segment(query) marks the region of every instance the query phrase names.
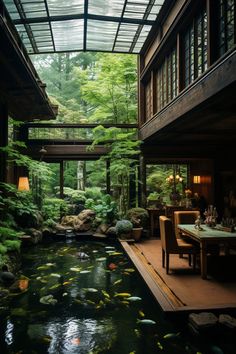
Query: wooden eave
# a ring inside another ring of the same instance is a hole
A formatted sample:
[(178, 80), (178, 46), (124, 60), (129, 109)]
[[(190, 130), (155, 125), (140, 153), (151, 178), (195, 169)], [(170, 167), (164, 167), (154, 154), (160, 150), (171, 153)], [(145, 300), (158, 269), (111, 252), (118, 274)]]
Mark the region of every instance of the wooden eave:
[(9, 115), (16, 120), (28, 121), (35, 120), (47, 120), (55, 118), (56, 114), (56, 107), (51, 104), (45, 91), (45, 85), (40, 80), (31, 62), (29, 57), (24, 48), (18, 35), (14, 29), (9, 18), (4, 13), (0, 13), (0, 41), (1, 45), (0, 62), (1, 69), (0, 86), (0, 93), (4, 101), (7, 103)]
[(235, 146), (236, 136), (236, 102), (235, 98), (236, 86), (236, 51), (235, 49), (222, 60), (219, 61), (199, 78), (189, 87), (182, 92), (162, 110), (144, 124), (140, 129), (139, 136), (144, 142), (143, 146), (158, 146), (161, 148), (165, 147), (174, 151), (175, 147), (179, 148), (183, 147), (188, 150), (206, 149), (211, 148), (214, 152), (223, 148)]
[(98, 159), (102, 156), (107, 154), (108, 151), (106, 147), (102, 146), (97, 146), (92, 150), (88, 150), (86, 145), (44, 145), (45, 150), (46, 148), (47, 153), (42, 156), (40, 153), (40, 150), (42, 146), (38, 145), (27, 146), (27, 154), (33, 158), (39, 160), (43, 158), (43, 161), (50, 162), (58, 161), (63, 160), (94, 160)]

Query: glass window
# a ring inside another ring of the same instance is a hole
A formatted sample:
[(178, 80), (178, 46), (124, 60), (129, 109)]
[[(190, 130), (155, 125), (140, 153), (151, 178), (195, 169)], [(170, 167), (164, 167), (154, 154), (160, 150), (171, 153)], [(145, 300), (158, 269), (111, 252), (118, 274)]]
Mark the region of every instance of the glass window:
[(174, 48), (166, 57), (163, 63), (157, 72), (156, 76), (157, 82), (157, 111), (159, 111), (168, 103), (175, 97), (176, 97), (178, 93), (177, 70), (177, 59), (176, 48)]
[(207, 33), (207, 17), (206, 10), (204, 9), (196, 16), (191, 24), (187, 29), (185, 33), (183, 38), (184, 64), (184, 88), (191, 84), (194, 80), (196, 78), (204, 72), (207, 68), (208, 63), (207, 62), (207, 46), (208, 42)]
[(232, 48), (235, 42), (235, 0), (218, 0), (218, 31), (217, 31), (219, 35), (218, 42), (218, 54), (219, 58), (221, 56), (231, 48)]

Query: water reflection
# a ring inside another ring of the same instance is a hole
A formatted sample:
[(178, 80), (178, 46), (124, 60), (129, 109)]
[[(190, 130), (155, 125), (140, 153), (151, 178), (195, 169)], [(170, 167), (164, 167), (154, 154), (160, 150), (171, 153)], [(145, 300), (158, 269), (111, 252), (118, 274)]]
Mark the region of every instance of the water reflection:
[[(42, 245), (26, 249), (23, 255), (23, 263), (22, 274), (29, 279), (29, 287), (27, 291), (14, 294), (5, 301), (6, 312), (0, 319), (0, 354), (42, 354), (46, 353), (57, 354), (72, 354), (76, 353), (85, 354), (128, 354), (133, 352), (137, 354), (153, 354), (159, 352), (170, 354), (195, 354), (199, 352), (204, 353), (193, 341), (189, 342), (181, 326), (175, 327), (170, 321), (166, 321), (158, 305), (154, 300), (125, 254), (121, 253), (118, 244), (108, 246), (103, 243), (89, 242), (85, 244), (81, 242), (73, 242), (58, 242), (51, 245)], [(86, 260), (80, 258), (82, 252), (89, 256)], [(168, 333), (172, 334), (166, 337)]]

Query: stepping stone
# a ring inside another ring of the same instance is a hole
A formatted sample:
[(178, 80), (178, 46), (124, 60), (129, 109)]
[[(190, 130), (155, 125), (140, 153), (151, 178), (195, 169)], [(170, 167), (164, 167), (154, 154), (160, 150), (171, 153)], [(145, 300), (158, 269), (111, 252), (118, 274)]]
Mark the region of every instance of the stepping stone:
[(212, 313), (207, 312), (203, 312), (198, 314), (193, 313), (189, 315), (189, 323), (193, 326), (198, 330), (209, 328), (215, 326), (218, 322), (218, 318)]
[(225, 314), (221, 314), (219, 317), (219, 323), (231, 329), (236, 329), (236, 318), (233, 317), (229, 315)]
[(93, 237), (102, 239), (106, 239), (108, 236), (104, 234), (100, 233), (96, 233), (92, 234)]

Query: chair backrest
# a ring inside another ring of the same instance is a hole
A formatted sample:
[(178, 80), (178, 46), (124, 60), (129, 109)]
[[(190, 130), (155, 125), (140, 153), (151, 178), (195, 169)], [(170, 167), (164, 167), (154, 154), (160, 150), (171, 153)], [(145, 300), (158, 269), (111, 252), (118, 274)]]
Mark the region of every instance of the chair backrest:
[(162, 247), (166, 252), (175, 252), (178, 250), (178, 246), (175, 234), (171, 220), (165, 216), (161, 216), (159, 217), (160, 225), (160, 232)]
[(200, 212), (196, 210), (194, 211), (175, 211), (174, 214), (174, 218), (175, 230), (176, 238), (181, 238), (181, 234), (178, 228), (178, 224), (194, 224), (195, 222), (195, 221), (200, 214)]

